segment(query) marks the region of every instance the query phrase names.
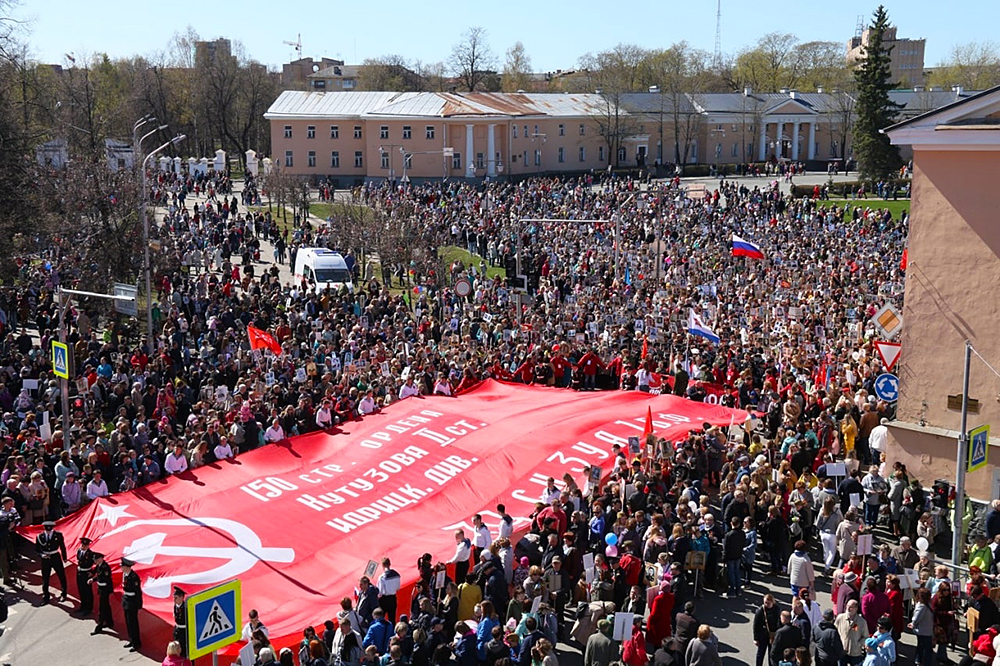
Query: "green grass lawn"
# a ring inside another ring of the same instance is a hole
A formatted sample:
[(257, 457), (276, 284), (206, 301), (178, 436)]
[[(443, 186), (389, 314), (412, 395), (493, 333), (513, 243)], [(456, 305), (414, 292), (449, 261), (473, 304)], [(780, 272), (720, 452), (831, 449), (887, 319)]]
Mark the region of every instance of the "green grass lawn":
[(873, 210), (888, 209), (892, 214), (895, 219), (899, 219), (903, 212), (910, 213), (910, 199), (889, 200), (885, 201), (879, 198), (871, 197), (867, 199), (845, 199), (841, 197), (831, 197), (829, 201), (822, 201), (818, 202), (820, 206), (832, 204), (839, 206), (843, 206), (848, 203), (853, 207), (872, 208)]
[[(477, 255), (473, 255), (463, 248), (456, 246), (443, 246), (438, 249), (438, 256), (447, 266), (456, 261), (461, 261), (466, 267), (472, 262), (478, 265), (482, 258)], [(487, 267), (487, 277), (492, 278), (498, 275), (506, 279), (506, 270), (502, 267)]]

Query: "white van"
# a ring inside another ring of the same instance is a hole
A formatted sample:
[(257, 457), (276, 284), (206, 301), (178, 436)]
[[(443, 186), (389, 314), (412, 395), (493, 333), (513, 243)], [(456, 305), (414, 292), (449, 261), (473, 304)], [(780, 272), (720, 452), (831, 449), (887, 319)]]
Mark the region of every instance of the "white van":
[(315, 248), (300, 248), (296, 254), (294, 277), (297, 284), (304, 279), (316, 293), (320, 293), (328, 287), (335, 292), (345, 286), (353, 292), (352, 276), (344, 259), (341, 254), (330, 249), (314, 247)]

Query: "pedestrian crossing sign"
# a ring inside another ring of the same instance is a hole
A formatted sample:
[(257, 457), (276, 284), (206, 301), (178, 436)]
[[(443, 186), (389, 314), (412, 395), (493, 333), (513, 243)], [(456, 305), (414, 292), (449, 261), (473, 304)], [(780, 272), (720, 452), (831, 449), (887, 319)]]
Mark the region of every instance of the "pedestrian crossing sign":
[(57, 376), (65, 379), (69, 379), (69, 362), (68, 345), (57, 341), (52, 341), (52, 361), (53, 373)]
[(983, 425), (969, 432), (969, 448), (968, 471), (971, 472), (987, 465), (989, 444), (989, 425)]
[(187, 625), (190, 629), (188, 633), (188, 658), (194, 659), (224, 647), (240, 639), (239, 620), (242, 614), (241, 607), (241, 587), (239, 578), (187, 597)]

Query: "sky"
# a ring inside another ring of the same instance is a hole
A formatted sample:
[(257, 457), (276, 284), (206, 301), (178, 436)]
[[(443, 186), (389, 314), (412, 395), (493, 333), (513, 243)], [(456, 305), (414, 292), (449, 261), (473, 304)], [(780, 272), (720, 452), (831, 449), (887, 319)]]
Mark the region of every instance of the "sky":
[[(390, 0), (291, 4), (262, 0), (215, 0), (192, 3), (139, 3), (123, 0), (20, 0), (13, 16), (25, 20), (22, 38), (30, 44), (32, 57), (41, 62), (67, 64), (64, 53), (78, 56), (99, 53), (120, 57), (165, 52), (172, 36), (190, 26), (204, 39), (223, 37), (241, 41), (250, 57), (276, 67), (295, 58), (294, 48), (282, 42), (302, 39), (302, 56), (338, 58), (354, 65), (369, 57), (398, 53), (409, 61), (446, 62), (452, 46), (471, 25), (487, 28), (489, 44), (502, 63), (504, 51), (518, 40), (524, 44), (535, 72), (573, 68), (582, 54), (608, 49), (619, 43), (634, 43), (647, 48), (664, 47), (681, 40), (711, 53), (715, 44), (716, 8), (715, 0), (663, 0), (621, 4), (594, 0), (511, 0), (496, 4), (434, 0)], [(803, 42), (818, 40), (844, 42), (854, 34), (860, 17), (869, 20), (876, 0), (761, 2), (722, 0), (721, 42), (723, 53), (734, 53), (769, 32), (791, 32)], [(925, 66), (934, 66), (947, 57), (953, 45), (996, 39), (1000, 3), (995, 0), (954, 0), (944, 3), (927, 0), (887, 1), (889, 15), (902, 37), (927, 39)]]

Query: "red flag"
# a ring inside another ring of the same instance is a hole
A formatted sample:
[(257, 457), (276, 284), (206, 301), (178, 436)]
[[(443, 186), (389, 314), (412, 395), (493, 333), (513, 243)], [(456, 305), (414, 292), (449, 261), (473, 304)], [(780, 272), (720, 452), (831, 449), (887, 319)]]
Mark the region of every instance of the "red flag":
[(648, 353), (648, 343), (647, 338), (648, 337), (644, 336), (642, 345), (641, 356), (642, 360), (646, 360)]
[(280, 355), (282, 351), (281, 345), (273, 335), (260, 329), (248, 325), (247, 331), (251, 349), (254, 350), (264, 348), (270, 349), (276, 355)]
[(653, 433), (653, 428), (651, 411), (651, 407), (647, 407), (647, 415), (644, 428), (643, 435), (644, 440), (649, 435)]
[(908, 264), (908, 251), (905, 247), (904, 249), (900, 263), (900, 270), (905, 272)]

